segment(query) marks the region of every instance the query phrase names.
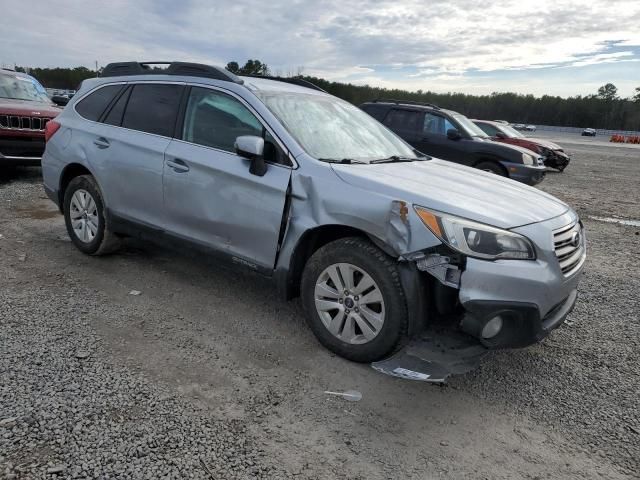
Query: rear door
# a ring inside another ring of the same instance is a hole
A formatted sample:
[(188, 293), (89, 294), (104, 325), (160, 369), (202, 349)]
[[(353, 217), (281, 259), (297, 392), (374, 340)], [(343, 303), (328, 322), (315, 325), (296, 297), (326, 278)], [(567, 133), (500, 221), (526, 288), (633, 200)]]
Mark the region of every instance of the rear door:
[(421, 137), (424, 113), (419, 111), (397, 108), (393, 108), (387, 112), (383, 122), (387, 127), (411, 145), (422, 152), (429, 155), (434, 155), (428, 150), (424, 150), (420, 148), (422, 146)]
[(100, 127), (96, 131), (92, 147), (96, 157), (100, 158), (100, 182), (107, 198), (108, 207), (112, 213), (124, 219), (155, 228), (163, 228), (164, 224), (162, 177), (165, 151), (169, 145), (174, 131), (179, 107), (185, 84), (172, 83), (144, 82), (130, 85), (112, 105), (102, 118)]
[[(167, 229), (173, 234), (225, 253), (235, 261), (257, 270), (271, 271), (274, 267), (291, 171), (287, 153), (282, 145), (246, 102), (229, 92), (211, 87), (194, 87), (190, 91), (184, 109), (184, 118), (176, 138), (166, 151), (164, 169), (164, 205), (167, 218)], [(265, 176), (256, 176), (249, 172), (250, 162), (234, 153), (234, 144), (237, 137), (243, 135), (262, 136), (265, 140), (265, 160), (269, 163)]]

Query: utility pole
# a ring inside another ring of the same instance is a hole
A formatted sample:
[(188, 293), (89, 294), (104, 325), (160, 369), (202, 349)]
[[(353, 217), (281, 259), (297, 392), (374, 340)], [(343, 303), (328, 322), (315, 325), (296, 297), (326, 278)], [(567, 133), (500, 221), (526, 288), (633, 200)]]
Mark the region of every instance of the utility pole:
[(96, 77), (100, 76), (98, 74), (98, 62), (96, 59), (95, 63)]

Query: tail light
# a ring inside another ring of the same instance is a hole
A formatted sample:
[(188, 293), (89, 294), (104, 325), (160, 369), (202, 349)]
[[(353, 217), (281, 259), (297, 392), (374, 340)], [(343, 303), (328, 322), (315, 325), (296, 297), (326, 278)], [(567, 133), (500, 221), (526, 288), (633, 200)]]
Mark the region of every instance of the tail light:
[(45, 142), (48, 142), (53, 135), (58, 131), (61, 125), (55, 121), (53, 119), (46, 123), (44, 135), (45, 133)]

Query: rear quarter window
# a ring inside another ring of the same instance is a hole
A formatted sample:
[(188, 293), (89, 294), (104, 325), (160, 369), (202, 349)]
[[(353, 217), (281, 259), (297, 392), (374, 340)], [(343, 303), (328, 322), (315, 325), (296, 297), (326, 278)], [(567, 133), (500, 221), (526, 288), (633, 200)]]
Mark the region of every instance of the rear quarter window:
[(123, 85), (107, 85), (96, 90), (91, 93), (78, 102), (74, 109), (83, 117), (92, 121), (98, 121), (108, 106), (125, 86)]

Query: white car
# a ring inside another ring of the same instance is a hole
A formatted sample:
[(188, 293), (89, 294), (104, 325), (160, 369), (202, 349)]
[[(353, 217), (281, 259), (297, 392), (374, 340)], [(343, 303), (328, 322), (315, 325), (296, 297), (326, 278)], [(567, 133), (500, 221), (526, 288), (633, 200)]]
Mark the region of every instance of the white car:
[(536, 126), (534, 125), (525, 125), (524, 128), (525, 131), (535, 132), (536, 130)]

